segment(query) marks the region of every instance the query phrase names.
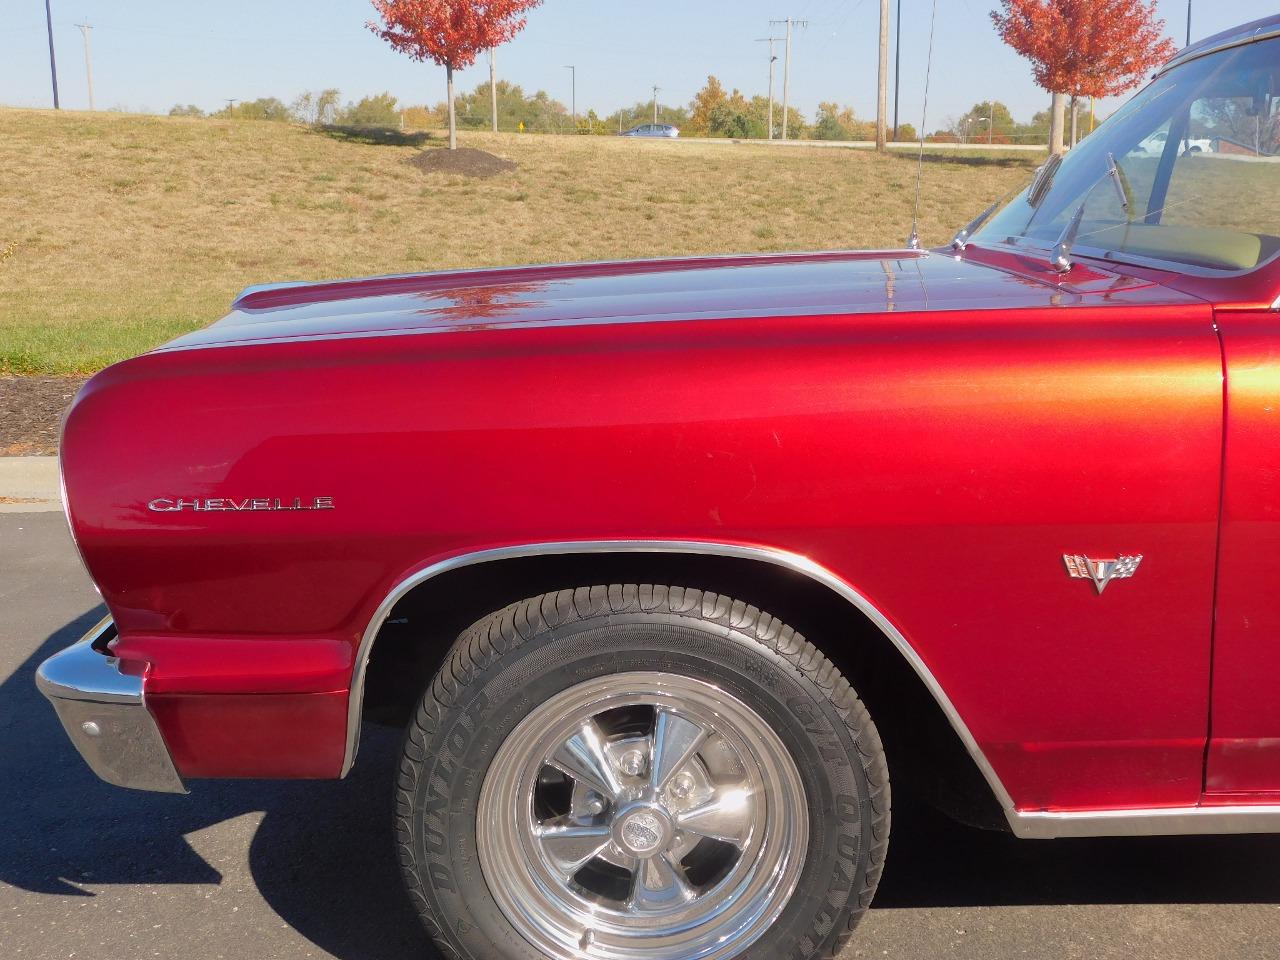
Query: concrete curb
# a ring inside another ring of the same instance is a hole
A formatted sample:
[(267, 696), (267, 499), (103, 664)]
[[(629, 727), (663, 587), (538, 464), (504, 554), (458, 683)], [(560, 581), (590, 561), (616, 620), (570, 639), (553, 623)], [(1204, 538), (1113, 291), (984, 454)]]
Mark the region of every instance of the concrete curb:
[(57, 511), (61, 509), (58, 457), (54, 456), (31, 457), (0, 457), (0, 513), (16, 513)]

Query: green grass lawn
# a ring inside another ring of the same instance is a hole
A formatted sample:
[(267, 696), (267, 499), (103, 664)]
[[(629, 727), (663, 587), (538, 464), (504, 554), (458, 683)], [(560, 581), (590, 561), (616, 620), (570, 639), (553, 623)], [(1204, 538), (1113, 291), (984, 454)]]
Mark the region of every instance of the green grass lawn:
[[(721, 252), (901, 246), (909, 229), (916, 165), (913, 156), (844, 150), (523, 135), (464, 134), (463, 142), (517, 162), (517, 171), (484, 180), (421, 171), (407, 162), (419, 149), (442, 149), (434, 140), (423, 148), (353, 142), (285, 124), (0, 109), (0, 299), (0, 373), (84, 373), (139, 352), (219, 318), (238, 289), (252, 283), (516, 263), (646, 257)], [(921, 226), (925, 243), (940, 243), (986, 205), (1027, 180), (1040, 154), (932, 156), (923, 171)]]

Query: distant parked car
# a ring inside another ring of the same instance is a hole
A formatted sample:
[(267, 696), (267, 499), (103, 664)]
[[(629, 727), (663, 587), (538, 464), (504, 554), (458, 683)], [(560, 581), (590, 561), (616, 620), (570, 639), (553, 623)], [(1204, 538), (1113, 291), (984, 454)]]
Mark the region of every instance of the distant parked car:
[(677, 127), (667, 124), (643, 124), (622, 132), (619, 136), (632, 137), (671, 138), (678, 138), (680, 132)]
[[(1141, 142), (1138, 146), (1148, 154), (1154, 156), (1163, 154), (1167, 140), (1168, 135), (1167, 131), (1159, 131)], [(1181, 150), (1183, 154), (1192, 153), (1213, 152), (1215, 148), (1212, 140), (1208, 138), (1192, 138), (1183, 140)]]

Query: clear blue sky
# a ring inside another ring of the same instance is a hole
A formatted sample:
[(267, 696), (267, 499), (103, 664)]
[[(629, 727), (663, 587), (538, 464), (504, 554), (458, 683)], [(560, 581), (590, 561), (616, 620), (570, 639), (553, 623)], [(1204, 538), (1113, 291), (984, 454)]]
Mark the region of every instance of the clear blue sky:
[[(87, 108), (86, 76), (79, 22), (91, 22), (96, 106), (165, 113), (174, 103), (194, 103), (206, 109), (222, 107), (224, 98), (278, 97), (289, 103), (302, 90), (338, 86), (345, 101), (389, 89), (403, 104), (444, 100), (444, 70), (396, 54), (362, 27), (372, 12), (366, 0), (225, 0), (197, 5), (150, 0), (52, 0), (62, 106)], [(789, 16), (810, 21), (794, 35), (790, 101), (811, 116), (820, 99), (852, 104), (859, 116), (874, 117), (878, 4), (873, 0), (649, 0), (548, 0), (530, 15), (528, 28), (498, 53), (500, 77), (570, 102), (570, 75), (563, 65), (576, 64), (579, 111), (592, 107), (602, 114), (647, 98), (656, 82), (664, 103), (686, 103), (711, 74), (749, 94), (764, 93), (767, 82), (766, 44), (752, 42), (769, 34), (771, 19)], [(998, 41), (987, 16), (995, 0), (939, 0), (929, 127), (989, 97), (1005, 101), (1017, 119), (1029, 119), (1049, 98), (1033, 84), (1027, 65)], [(42, 0), (7, 0), (0, 15), (0, 105), (48, 107), (52, 102)], [(931, 0), (903, 0), (902, 121), (919, 124)], [(1272, 0), (1194, 0), (1193, 40), (1275, 10)], [(1160, 0), (1160, 11), (1180, 46), (1185, 38), (1186, 0)], [(487, 68), (478, 65), (459, 77), (464, 89), (487, 79)], [(781, 70), (775, 95), (781, 98)]]

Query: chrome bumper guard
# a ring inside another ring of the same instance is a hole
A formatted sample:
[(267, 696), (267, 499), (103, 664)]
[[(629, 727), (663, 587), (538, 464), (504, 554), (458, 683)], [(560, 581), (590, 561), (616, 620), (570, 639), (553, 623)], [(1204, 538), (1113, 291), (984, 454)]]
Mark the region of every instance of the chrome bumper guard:
[(114, 785), (157, 792), (187, 793), (159, 730), (144, 701), (142, 677), (122, 673), (119, 660), (108, 653), (105, 644), (115, 635), (113, 620), (105, 618), (75, 644), (47, 659), (38, 669), (35, 680), (40, 691), (51, 701), (67, 734), (90, 768), (103, 780)]

